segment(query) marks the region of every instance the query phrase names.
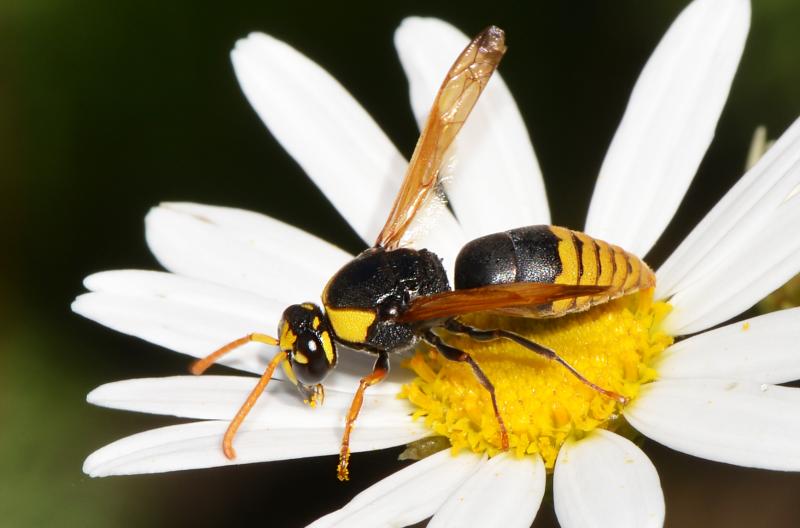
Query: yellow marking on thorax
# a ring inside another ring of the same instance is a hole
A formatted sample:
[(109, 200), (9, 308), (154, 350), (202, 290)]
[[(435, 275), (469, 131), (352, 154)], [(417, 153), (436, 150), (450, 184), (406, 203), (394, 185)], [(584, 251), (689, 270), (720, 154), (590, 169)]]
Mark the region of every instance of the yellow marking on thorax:
[(338, 338), (342, 340), (357, 343), (362, 343), (366, 341), (367, 333), (370, 326), (374, 321), (376, 317), (375, 312), (367, 310), (362, 310), (351, 308), (344, 308), (340, 309), (327, 307), (327, 312), (329, 320), (334, 331)]

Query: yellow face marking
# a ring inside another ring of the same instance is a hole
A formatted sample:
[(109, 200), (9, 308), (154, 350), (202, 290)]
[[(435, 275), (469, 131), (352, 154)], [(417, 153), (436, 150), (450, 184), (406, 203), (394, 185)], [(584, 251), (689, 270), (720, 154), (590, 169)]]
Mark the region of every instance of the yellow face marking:
[(312, 322), (312, 325), (315, 330), (317, 330), (318, 329), (321, 322), (319, 318), (320, 317), (315, 316)]
[(357, 343), (362, 343), (366, 341), (367, 333), (370, 326), (374, 321), (377, 315), (372, 311), (347, 308), (338, 309), (328, 307), (327, 310), (328, 317), (335, 334), (342, 340)]
[(325, 331), (320, 334), (323, 350), (325, 353), (328, 364), (331, 365), (335, 364), (336, 358), (334, 353), (334, 349), (333, 344), (329, 332)]
[(292, 369), (291, 364), (287, 359), (282, 362), (282, 367), (285, 373), (291, 382), (295, 385), (297, 385), (298, 381)]
[(295, 362), (302, 364), (308, 364), (309, 360), (308, 357), (302, 352), (298, 351), (294, 353), (293, 358)]
[(296, 334), (292, 331), (290, 326), (288, 323), (284, 322), (280, 330), (279, 343), (280, 349), (284, 351), (288, 351), (292, 350), (294, 344), (297, 338)]

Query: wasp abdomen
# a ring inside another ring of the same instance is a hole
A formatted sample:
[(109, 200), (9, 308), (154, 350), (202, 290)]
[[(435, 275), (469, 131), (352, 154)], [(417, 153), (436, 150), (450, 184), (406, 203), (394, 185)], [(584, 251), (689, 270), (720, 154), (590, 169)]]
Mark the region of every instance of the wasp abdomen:
[(586, 309), (590, 307), (633, 292), (651, 287), (655, 284), (654, 274), (646, 264), (637, 257), (616, 246), (593, 238), (583, 233), (556, 226), (540, 225), (519, 228), (478, 238), (463, 247), (457, 258), (455, 268), (455, 289), (462, 289), (517, 282), (536, 282), (571, 285), (590, 285), (611, 286), (608, 294), (560, 300), (541, 307), (538, 312), (542, 317), (557, 316)]

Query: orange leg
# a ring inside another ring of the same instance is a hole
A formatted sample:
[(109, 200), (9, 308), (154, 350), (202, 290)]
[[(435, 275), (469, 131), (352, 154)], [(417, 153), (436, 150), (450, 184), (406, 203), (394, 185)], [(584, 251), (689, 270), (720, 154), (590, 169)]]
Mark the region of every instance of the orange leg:
[[(227, 429), (223, 439), (223, 452), (228, 459), (235, 459), (235, 452), (232, 446), (233, 439), (239, 427), (267, 385), (275, 369), (286, 357), (286, 353), (281, 351), (272, 359), (255, 387), (239, 410)], [(265, 334), (252, 333), (227, 344), (205, 357), (194, 362), (190, 368), (190, 372), (195, 375), (200, 375), (224, 355), (237, 348), (253, 341), (277, 346), (278, 340)]]
[(374, 366), (372, 373), (362, 378), (353, 399), (347, 415), (344, 433), (341, 444), (340, 454), (340, 458), (337, 470), (337, 475), (340, 481), (345, 481), (349, 479), (349, 473), (348, 466), (350, 454), (349, 443), (350, 435), (355, 421), (361, 408), (363, 401), (363, 396), (366, 388), (381, 381), (388, 375), (389, 369), (389, 364), (387, 352), (380, 352)]
[(250, 342), (254, 341), (272, 345), (278, 345), (278, 340), (267, 335), (258, 333), (252, 333), (229, 343), (218, 349), (207, 356), (194, 362), (190, 367), (190, 372), (195, 375), (200, 375), (223, 356), (233, 350)]
[(233, 439), (239, 427), (256, 402), (257, 400), (268, 384), (275, 369), (286, 357), (286, 353), (281, 351), (271, 360), (258, 382), (229, 425), (223, 438), (223, 452), (228, 459), (234, 459), (236, 455), (232, 445)]

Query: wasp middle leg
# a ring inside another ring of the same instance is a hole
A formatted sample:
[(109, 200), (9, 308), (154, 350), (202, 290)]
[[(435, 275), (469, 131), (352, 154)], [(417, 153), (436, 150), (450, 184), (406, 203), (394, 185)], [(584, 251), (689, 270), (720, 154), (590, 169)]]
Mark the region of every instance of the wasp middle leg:
[(628, 402), (627, 398), (613, 391), (605, 389), (588, 380), (570, 364), (553, 350), (512, 332), (502, 329), (478, 329), (462, 323), (454, 318), (447, 319), (443, 326), (449, 332), (466, 335), (477, 341), (489, 341), (499, 339), (507, 339), (549, 360), (555, 361), (564, 367), (580, 381), (599, 393), (620, 403), (624, 404)]
[(500, 432), (501, 446), (504, 451), (509, 448), (508, 434), (505, 425), (498, 408), (494, 386), (475, 360), (468, 353), (444, 343), (440, 337), (430, 330), (426, 330), (422, 337), (429, 344), (433, 346), (447, 359), (453, 361), (464, 362), (470, 365), (476, 377), (483, 387), (489, 392)]

